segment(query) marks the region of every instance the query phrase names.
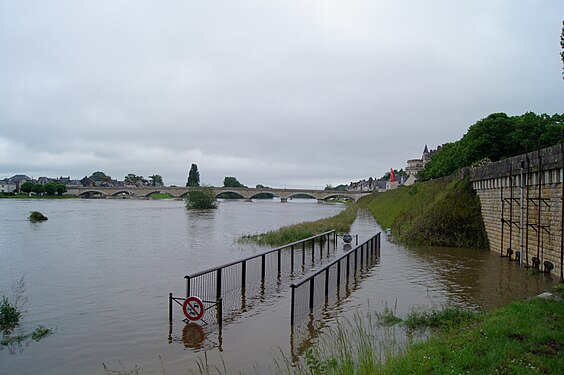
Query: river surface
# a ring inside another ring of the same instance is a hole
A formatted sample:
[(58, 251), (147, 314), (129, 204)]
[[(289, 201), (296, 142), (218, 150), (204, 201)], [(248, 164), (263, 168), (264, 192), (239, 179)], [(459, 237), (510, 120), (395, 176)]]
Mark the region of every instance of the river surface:
[[(531, 296), (549, 288), (557, 278), (533, 275), (519, 269), (519, 265), (491, 252), (475, 249), (405, 248), (382, 239), (380, 260), (360, 277), (354, 290), (334, 309), (325, 312), (314, 329), (296, 336), (290, 329), (289, 287), (284, 286), (225, 324), (220, 331), (214, 324), (203, 329), (182, 323), (181, 309), (176, 309), (173, 324), (168, 323), (168, 293), (183, 297), (185, 290), (184, 275), (196, 272), (261, 252), (267, 248), (237, 242), (242, 235), (260, 233), (294, 223), (332, 216), (344, 209), (342, 205), (318, 204), (316, 200), (293, 200), (288, 203), (271, 200), (247, 202), (224, 200), (216, 211), (188, 211), (180, 200), (23, 200), (1, 199), (0, 207), (0, 292), (11, 296), (13, 282), (24, 276), (27, 302), (19, 333), (29, 333), (39, 325), (52, 328), (54, 333), (38, 342), (27, 340), (19, 345), (4, 346), (0, 351), (0, 374), (105, 374), (102, 363), (112, 370), (137, 369), (140, 374), (174, 374), (199, 373), (197, 363), (207, 355), (208, 363), (222, 368), (224, 362), (228, 372), (267, 373), (272, 371), (272, 357), (281, 352), (297, 356), (309, 345), (317, 341), (327, 325), (338, 319), (350, 319), (359, 311), (382, 311), (385, 306), (393, 307), (400, 318), (417, 306), (437, 307), (449, 303), (484, 309), (496, 308), (516, 299)], [(381, 230), (368, 212), (360, 211), (351, 231), (363, 242)], [(50, 220), (42, 223), (30, 223), (26, 218), (32, 210), (43, 212)], [(343, 252), (341, 240), (336, 253)]]

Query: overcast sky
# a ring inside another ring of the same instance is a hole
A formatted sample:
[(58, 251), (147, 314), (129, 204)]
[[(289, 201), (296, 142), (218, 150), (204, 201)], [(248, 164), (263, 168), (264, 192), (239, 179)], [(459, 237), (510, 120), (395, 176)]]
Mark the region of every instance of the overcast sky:
[(128, 173), (163, 176), (165, 184), (185, 185), (191, 163), (197, 163), (203, 183), (221, 186), (225, 176), (233, 176), (250, 187), (260, 184), (276, 187), (319, 188), (383, 175), (391, 168), (405, 168), (407, 159), (419, 158), (426, 143), (431, 148), (460, 139), (471, 124), (495, 111), (515, 115), (530, 111), (551, 114), (564, 112), (564, 84), (559, 40), (564, 14), (563, 0), (442, 0), (353, 0), (341, 1), (317, 0), (106, 1), (0, 0), (0, 178), (19, 175), (81, 178), (98, 170), (120, 180)]

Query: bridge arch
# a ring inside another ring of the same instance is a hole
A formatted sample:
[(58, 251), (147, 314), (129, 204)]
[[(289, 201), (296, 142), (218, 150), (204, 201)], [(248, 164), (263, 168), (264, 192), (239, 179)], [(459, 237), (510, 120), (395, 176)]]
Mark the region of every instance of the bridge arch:
[(98, 190), (92, 189), (88, 190), (86, 190), (79, 193), (78, 196), (82, 198), (93, 198), (93, 196), (107, 197), (106, 196), (108, 195), (103, 192)]

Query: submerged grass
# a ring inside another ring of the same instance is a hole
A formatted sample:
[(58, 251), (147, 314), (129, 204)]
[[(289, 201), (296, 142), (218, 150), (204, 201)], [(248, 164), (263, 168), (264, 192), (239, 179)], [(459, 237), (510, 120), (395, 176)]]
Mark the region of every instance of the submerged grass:
[(247, 241), (254, 242), (260, 245), (278, 246), (298, 241), (334, 229), (340, 234), (347, 233), (355, 219), (358, 208), (357, 204), (352, 204), (335, 216), (311, 222), (306, 222), (288, 226), (261, 234), (249, 235), (243, 236), (240, 241)]

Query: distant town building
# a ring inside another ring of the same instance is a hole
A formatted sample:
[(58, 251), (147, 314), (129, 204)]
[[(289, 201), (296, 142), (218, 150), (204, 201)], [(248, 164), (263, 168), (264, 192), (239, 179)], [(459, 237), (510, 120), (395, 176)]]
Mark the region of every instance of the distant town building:
[(425, 145), (422, 155), (421, 159), (413, 159), (407, 160), (407, 166), (405, 170), (408, 176), (407, 180), (403, 184), (409, 186), (416, 182), (418, 177), (419, 173), (431, 159), (434, 154), (440, 149), (440, 145), (436, 150), (429, 151), (428, 147), (429, 146)]

